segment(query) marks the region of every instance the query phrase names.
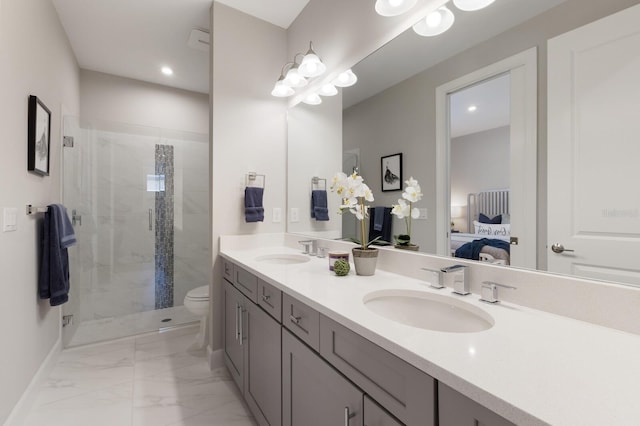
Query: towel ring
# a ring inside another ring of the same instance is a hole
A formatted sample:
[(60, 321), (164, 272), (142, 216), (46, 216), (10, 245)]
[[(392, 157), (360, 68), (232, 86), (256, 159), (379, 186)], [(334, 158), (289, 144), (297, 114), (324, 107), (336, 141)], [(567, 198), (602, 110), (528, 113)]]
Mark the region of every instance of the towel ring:
[[(263, 174), (258, 174), (255, 172), (250, 172), (246, 174), (245, 179), (245, 186), (248, 187), (258, 187), (265, 188), (266, 184), (266, 176)], [(256, 186), (256, 181), (258, 178), (262, 178), (262, 186)]]
[(316, 189), (320, 189), (320, 188), (326, 191), (327, 183), (327, 179), (323, 178), (315, 177), (314, 176), (311, 180), (312, 189), (314, 189), (314, 186), (319, 186), (322, 181), (323, 185), (323, 186)]

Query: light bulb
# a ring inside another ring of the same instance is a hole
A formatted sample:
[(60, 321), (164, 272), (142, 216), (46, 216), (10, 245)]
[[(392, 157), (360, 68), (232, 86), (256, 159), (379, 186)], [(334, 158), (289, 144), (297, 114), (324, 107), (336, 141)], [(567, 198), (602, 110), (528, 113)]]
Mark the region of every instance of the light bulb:
[(161, 69), (161, 71), (164, 75), (169, 76), (173, 75), (173, 71), (170, 67), (166, 66), (163, 66)]
[(287, 97), (292, 95), (296, 92), (284, 82), (284, 78), (282, 75), (279, 80), (275, 84), (273, 89), (270, 95), (277, 97)]
[(400, 15), (406, 12), (415, 6), (418, 0), (377, 0), (375, 5), (375, 9), (378, 14), (382, 16), (387, 16), (387, 17)]
[(449, 9), (444, 6), (442, 6), (419, 21), (413, 26), (413, 30), (418, 34), (422, 36), (435, 36), (443, 33), (449, 29), (453, 24), (455, 20), (455, 16)]
[(332, 81), (332, 84), (339, 87), (349, 87), (354, 85), (357, 81), (357, 77), (354, 72), (350, 69), (339, 74), (337, 78)]
[(322, 99), (320, 97), (317, 93), (312, 93), (305, 96), (302, 101), (306, 104), (313, 105), (318, 105), (322, 103)]
[(337, 89), (333, 84), (329, 83), (325, 84), (324, 84), (320, 90), (320, 95), (325, 96), (333, 96), (338, 94), (338, 90)]
[(297, 65), (290, 69), (287, 73), (285, 79), (285, 84), (293, 88), (298, 88), (306, 86), (309, 82), (299, 73)]
[(459, 9), (463, 11), (474, 11), (479, 10), (488, 6), (496, 0), (453, 0), (454, 5)]

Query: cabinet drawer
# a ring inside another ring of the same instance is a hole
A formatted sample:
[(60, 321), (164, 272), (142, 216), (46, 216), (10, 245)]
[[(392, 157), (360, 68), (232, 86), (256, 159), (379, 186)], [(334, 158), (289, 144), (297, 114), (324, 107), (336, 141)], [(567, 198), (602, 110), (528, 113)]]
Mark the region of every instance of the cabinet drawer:
[(436, 381), (430, 376), (366, 339), (321, 314), (320, 325), (320, 354), (335, 367), (406, 425), (432, 426), (436, 424), (435, 409)]
[(231, 283), (233, 283), (234, 274), (233, 272), (234, 268), (234, 264), (228, 260), (223, 258), (222, 260), (223, 266), (223, 271), (222, 273), (224, 278)]
[(438, 383), (439, 424), (441, 426), (477, 425), (490, 426), (516, 426), (514, 424), (488, 409), (442, 383)]
[(258, 279), (258, 305), (262, 307), (265, 311), (280, 323), (282, 322), (282, 292), (278, 289), (263, 280)]
[(317, 351), (319, 350), (319, 313), (313, 309), (299, 301), (284, 293), (282, 297), (283, 309), (283, 325), (308, 345)]
[(233, 283), (245, 296), (255, 303), (258, 301), (257, 296), (257, 284), (258, 278), (251, 273), (236, 265), (234, 265), (234, 278)]
[(364, 397), (364, 426), (405, 426), (398, 421), (375, 402), (366, 395)]

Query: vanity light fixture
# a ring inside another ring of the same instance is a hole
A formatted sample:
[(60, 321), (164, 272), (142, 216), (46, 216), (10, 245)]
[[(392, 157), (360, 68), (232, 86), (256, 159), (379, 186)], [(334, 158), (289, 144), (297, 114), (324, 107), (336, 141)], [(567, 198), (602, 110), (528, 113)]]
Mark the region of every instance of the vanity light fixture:
[(455, 20), (455, 17), (452, 11), (445, 6), (441, 6), (441, 7), (430, 13), (415, 24), (414, 24), (413, 29), (418, 35), (430, 37), (431, 36), (436, 36), (445, 32), (452, 26)]
[(462, 11), (474, 11), (482, 9), (492, 4), (496, 0), (452, 0), (455, 6)]
[(406, 12), (414, 7), (418, 0), (377, 0), (375, 4), (375, 9), (378, 14), (382, 16), (388, 17), (400, 15)]
[(306, 78), (300, 74), (299, 69), (299, 64), (294, 60), (290, 68), (287, 72), (285, 76), (285, 84), (292, 88), (298, 88), (306, 86), (308, 82)]
[(306, 95), (302, 101), (304, 103), (310, 105), (318, 105), (322, 103), (322, 99), (320, 97), (317, 93), (311, 93), (307, 95)]
[(338, 75), (338, 77), (333, 80), (332, 84), (338, 87), (349, 87), (354, 85), (357, 81), (357, 77), (350, 68)]
[(338, 91), (335, 85), (330, 83), (326, 83), (328, 84), (325, 84), (320, 88), (319, 95), (326, 96), (334, 96), (338, 94)]
[(313, 49), (312, 42), (310, 42), (309, 49), (303, 58), (301, 63), (298, 68), (298, 72), (305, 77), (316, 77), (322, 75), (326, 70), (326, 66), (320, 59)]
[(296, 92), (292, 88), (285, 83), (285, 77), (281, 74), (279, 79), (275, 84), (273, 90), (271, 91), (271, 95), (277, 97), (287, 97), (291, 96)]

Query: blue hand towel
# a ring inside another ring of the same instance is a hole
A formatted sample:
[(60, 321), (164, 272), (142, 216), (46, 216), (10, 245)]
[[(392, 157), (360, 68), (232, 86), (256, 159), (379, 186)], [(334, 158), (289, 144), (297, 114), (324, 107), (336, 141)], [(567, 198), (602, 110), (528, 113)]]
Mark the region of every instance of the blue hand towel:
[(41, 254), (41, 264), (38, 282), (39, 295), (40, 299), (50, 299), (50, 305), (55, 306), (68, 302), (69, 284), (69, 264), (67, 248), (76, 244), (76, 238), (65, 208), (58, 203), (48, 206), (43, 223)]
[(244, 201), (245, 207), (245, 218), (246, 222), (264, 222), (264, 217), (263, 198), (264, 188), (256, 187), (245, 187), (245, 197)]
[(313, 190), (311, 198), (311, 217), (316, 219), (316, 221), (329, 221), (327, 194), (326, 190)]
[(374, 230), (377, 231), (382, 231), (384, 223), (385, 215), (385, 207), (381, 207), (380, 206), (373, 208), (375, 209), (374, 218)]

